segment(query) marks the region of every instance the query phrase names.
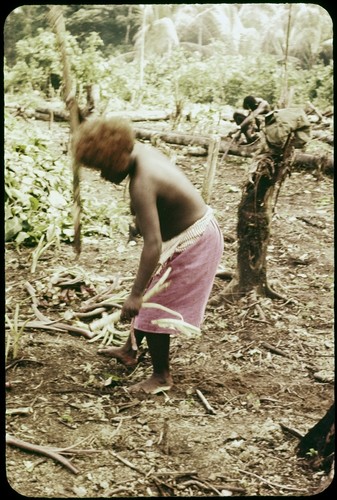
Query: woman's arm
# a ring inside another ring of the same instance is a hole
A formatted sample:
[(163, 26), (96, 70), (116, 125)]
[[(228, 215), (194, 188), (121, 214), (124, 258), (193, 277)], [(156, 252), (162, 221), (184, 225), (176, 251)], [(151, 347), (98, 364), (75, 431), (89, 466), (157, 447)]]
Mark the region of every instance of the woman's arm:
[(147, 186), (146, 192), (139, 186), (133, 186), (131, 192), (130, 191), (132, 206), (136, 216), (136, 221), (143, 239), (143, 247), (135, 279), (129, 296), (124, 303), (121, 313), (121, 319), (130, 319), (138, 314), (141, 305), (144, 292), (149, 281), (157, 267), (161, 253), (162, 241), (160, 226), (157, 208), (155, 190)]

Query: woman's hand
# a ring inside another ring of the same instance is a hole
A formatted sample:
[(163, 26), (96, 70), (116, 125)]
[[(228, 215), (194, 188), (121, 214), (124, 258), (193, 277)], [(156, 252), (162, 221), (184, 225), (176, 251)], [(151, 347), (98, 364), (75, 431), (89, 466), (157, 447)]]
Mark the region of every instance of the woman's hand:
[(121, 314), (121, 320), (128, 321), (132, 319), (133, 317), (137, 316), (141, 307), (142, 303), (142, 296), (137, 296), (130, 294), (128, 298), (125, 301), (122, 307)]

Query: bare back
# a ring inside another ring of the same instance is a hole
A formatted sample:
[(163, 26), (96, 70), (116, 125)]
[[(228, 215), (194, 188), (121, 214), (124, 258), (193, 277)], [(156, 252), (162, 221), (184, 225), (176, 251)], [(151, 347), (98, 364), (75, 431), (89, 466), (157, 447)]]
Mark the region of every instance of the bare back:
[(130, 188), (131, 206), (135, 214), (137, 222), (142, 232), (149, 230), (150, 219), (157, 216), (159, 224), (162, 241), (166, 241), (180, 233), (204, 215), (206, 211), (206, 205), (200, 194), (180, 169), (174, 165), (162, 154), (152, 147), (137, 143), (134, 148), (133, 154), (135, 162), (134, 170), (130, 176)]

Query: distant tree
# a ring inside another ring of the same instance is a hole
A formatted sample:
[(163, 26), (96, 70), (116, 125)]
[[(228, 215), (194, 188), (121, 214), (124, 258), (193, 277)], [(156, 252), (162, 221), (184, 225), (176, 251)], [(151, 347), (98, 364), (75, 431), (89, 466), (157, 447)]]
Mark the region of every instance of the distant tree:
[(123, 47), (127, 42), (128, 45), (139, 28), (138, 5), (121, 5), (105, 4), (101, 5), (79, 4), (66, 6), (64, 10), (64, 14), (67, 21), (67, 30), (74, 35), (78, 36), (80, 43), (84, 41), (88, 32), (97, 32), (103, 41), (104, 49), (106, 54), (111, 50), (115, 51), (116, 47)]
[[(288, 57), (297, 61), (298, 65), (304, 69), (309, 68), (318, 60), (319, 54), (325, 41), (332, 38), (332, 21), (328, 13), (321, 6), (314, 4), (305, 4), (291, 4), (291, 25), (288, 26), (289, 17), (288, 19), (289, 4), (273, 4), (273, 13), (266, 22), (264, 32), (260, 31), (261, 37), (261, 49), (263, 52), (270, 53), (280, 56), (282, 61), (285, 57), (287, 46), (289, 46)], [(289, 34), (285, 35), (289, 28)]]
[[(285, 53), (285, 35), (287, 28), (287, 4), (270, 3), (250, 4), (226, 4), (147, 4), (147, 33), (162, 27), (161, 40), (168, 36), (173, 40), (172, 35), (174, 30), (179, 41), (192, 50), (198, 50), (207, 55), (207, 48), (211, 50), (214, 42), (224, 43), (223, 55), (239, 54), (245, 57), (263, 53), (277, 55), (281, 60)], [(68, 31), (77, 38), (80, 45), (84, 43), (88, 33), (96, 32), (103, 41), (102, 51), (106, 55), (116, 52), (116, 48), (123, 53), (133, 49), (139, 38), (139, 34), (142, 24), (142, 4), (120, 4), (72, 4), (63, 6)], [(331, 17), (323, 8), (316, 4), (301, 4), (293, 4), (293, 22), (290, 34), (289, 57), (293, 57), (303, 68), (307, 68), (324, 56), (324, 64), (332, 56), (331, 45), (329, 51), (325, 43), (333, 38)], [(18, 40), (33, 36), (38, 28), (49, 29), (46, 19), (47, 5), (24, 5), (12, 11), (6, 20), (4, 29), (5, 47), (5, 56), (10, 67), (16, 62), (15, 46)], [(157, 39), (159, 34), (154, 35), (153, 41)]]
[(164, 56), (171, 56), (173, 48), (179, 46), (179, 40), (174, 21), (174, 17), (172, 14), (172, 6), (158, 5), (150, 5), (143, 5), (139, 12), (142, 20), (140, 29), (139, 30), (134, 37), (135, 48), (139, 57), (143, 53), (144, 57), (155, 55)]
[(237, 54), (239, 50), (239, 45), (243, 27), (239, 17), (237, 4), (184, 4), (177, 10), (173, 19), (177, 30), (178, 35), (183, 45), (202, 52), (202, 48), (208, 45), (211, 46), (214, 41), (220, 41), (224, 43), (225, 54)]
[(4, 55), (8, 64), (11, 66), (15, 64), (17, 55), (16, 50), (16, 44), (18, 41), (35, 35), (38, 28), (48, 28), (48, 22), (46, 16), (47, 8), (43, 5), (22, 5), (11, 12), (7, 17), (5, 21), (3, 34), (4, 46)]

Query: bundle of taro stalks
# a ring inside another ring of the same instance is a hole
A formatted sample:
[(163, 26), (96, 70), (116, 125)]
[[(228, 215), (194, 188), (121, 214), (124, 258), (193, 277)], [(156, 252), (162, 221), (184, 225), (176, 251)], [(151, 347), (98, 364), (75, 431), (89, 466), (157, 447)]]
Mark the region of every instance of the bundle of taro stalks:
[[(68, 331), (72, 333), (83, 335), (90, 342), (101, 341), (101, 346), (110, 344), (119, 345), (125, 341), (125, 336), (130, 332), (130, 325), (119, 324), (122, 304), (128, 294), (128, 290), (122, 289), (120, 276), (115, 277), (109, 287), (103, 291), (96, 293), (95, 287), (88, 284), (83, 272), (75, 269), (59, 272), (48, 281), (48, 286), (57, 287), (62, 290), (58, 295), (58, 300), (62, 300), (63, 304), (80, 301), (80, 306), (78, 310), (68, 309), (63, 313), (62, 321), (47, 318), (40, 310), (41, 305), (48, 308), (48, 300), (39, 300), (33, 287), (28, 281), (24, 284), (32, 299), (32, 307), (37, 320), (33, 321), (26, 321), (24, 328), (42, 329), (58, 331)], [(196, 336), (200, 334), (199, 328), (185, 322), (180, 313), (156, 303), (155, 298), (156, 294), (169, 286), (168, 278), (171, 270), (169, 267), (153, 288), (146, 293), (143, 298), (142, 307), (162, 309), (163, 315), (162, 319), (155, 320), (154, 323), (174, 331), (178, 331), (188, 336)], [(55, 296), (49, 288), (49, 298), (51, 294), (55, 305)], [(82, 300), (88, 294), (90, 295), (88, 299)], [(165, 317), (165, 313), (175, 318)]]

